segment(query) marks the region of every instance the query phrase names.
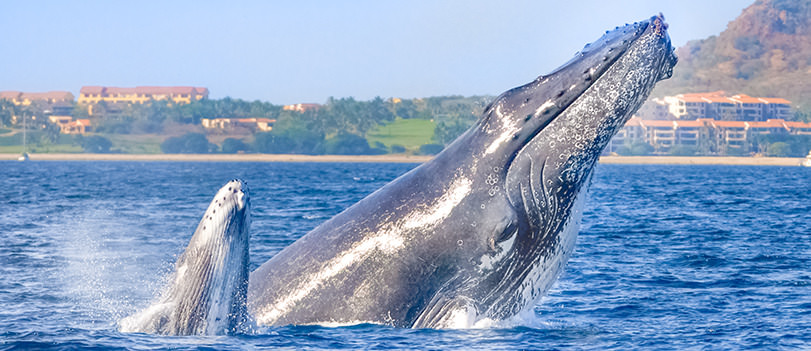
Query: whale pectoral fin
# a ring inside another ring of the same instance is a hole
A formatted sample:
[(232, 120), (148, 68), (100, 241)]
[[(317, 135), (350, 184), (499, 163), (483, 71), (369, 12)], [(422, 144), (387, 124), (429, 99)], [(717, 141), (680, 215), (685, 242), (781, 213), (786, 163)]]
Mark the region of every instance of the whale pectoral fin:
[(466, 328), (472, 326), (476, 321), (478, 314), (478, 310), (473, 299), (463, 296), (447, 297), (440, 294), (433, 298), (414, 323), (412, 327), (416, 329), (423, 328)]

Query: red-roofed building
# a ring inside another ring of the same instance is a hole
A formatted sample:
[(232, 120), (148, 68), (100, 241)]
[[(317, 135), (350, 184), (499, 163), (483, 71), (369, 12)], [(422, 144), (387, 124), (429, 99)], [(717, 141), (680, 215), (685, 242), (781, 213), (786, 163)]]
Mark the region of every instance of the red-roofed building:
[(675, 145), (677, 140), (676, 133), (676, 125), (675, 121), (653, 120), (641, 120), (640, 125), (644, 131), (646, 138), (645, 138), (648, 143), (654, 146), (657, 152), (666, 151)]
[(630, 145), (645, 141), (645, 131), (641, 126), (641, 119), (638, 117), (631, 117), (623, 127), (619, 129), (613, 138), (609, 142), (604, 151), (606, 153), (614, 153), (622, 147), (626, 145)]
[(684, 119), (688, 120), (706, 118), (718, 120), (763, 121), (770, 119), (784, 119), (790, 117), (790, 101), (780, 98), (753, 97), (743, 94), (728, 96), (723, 90), (714, 92), (682, 94), (664, 97), (663, 101), (669, 106), (668, 110), (675, 119)]
[(811, 123), (799, 122), (785, 122), (785, 125), (790, 129), (790, 134), (801, 135), (811, 135)]
[(85, 86), (81, 88), (78, 103), (90, 105), (88, 111), (92, 116), (92, 105), (97, 104), (102, 101), (109, 103), (113, 103), (142, 104), (152, 100), (170, 100), (177, 104), (186, 104), (196, 101), (208, 98), (209, 90), (203, 87), (179, 86), (148, 86), (124, 87)]
[(657, 153), (667, 153), (675, 146), (694, 147), (699, 154), (711, 155), (709, 154), (744, 155), (749, 154), (757, 143), (756, 135), (811, 135), (811, 123), (801, 122), (788, 122), (781, 119), (769, 119), (765, 121), (727, 121), (707, 119), (665, 121), (661, 120), (646, 120), (635, 117), (630, 119), (609, 143), (606, 149), (606, 153), (617, 152), (621, 147), (641, 142), (649, 143)]
[(789, 134), (789, 127), (785, 123), (784, 119), (770, 119), (763, 122), (746, 122), (749, 128), (750, 133), (757, 134)]
[(91, 131), (91, 122), (87, 119), (73, 120), (71, 116), (50, 116), (49, 118), (50, 122), (55, 124), (60, 127), (60, 133), (65, 134), (84, 134), (87, 132)]

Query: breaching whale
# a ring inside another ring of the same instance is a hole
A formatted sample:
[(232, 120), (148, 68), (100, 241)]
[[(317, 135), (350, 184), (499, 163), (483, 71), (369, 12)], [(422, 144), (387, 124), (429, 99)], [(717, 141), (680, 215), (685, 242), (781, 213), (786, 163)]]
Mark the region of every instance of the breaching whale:
[(230, 181), (219, 190), (205, 212), (186, 249), (177, 260), (174, 271), (157, 302), (120, 322), (120, 330), (124, 332), (139, 332), (170, 335), (181, 335), (224, 334), (240, 331), (247, 321), (246, 306), (249, 254), (250, 198), (246, 183), (236, 179)]
[[(533, 307), (556, 280), (573, 251), (585, 196), (593, 169), (606, 143), (642, 104), (658, 81), (669, 77), (676, 62), (662, 15), (614, 29), (581, 50), (572, 60), (549, 74), (499, 95), (485, 110), (477, 122), (435, 158), (406, 173), (301, 237), (250, 274), (247, 295), (247, 311), (257, 325), (377, 323), (399, 327), (430, 328), (468, 327), (511, 318)], [(203, 300), (195, 297), (181, 308), (208, 311), (194, 307)], [(212, 253), (237, 249), (232, 246), (206, 249)], [(172, 330), (199, 331), (199, 327), (176, 326)], [(245, 284), (232, 278), (233, 284)]]
[(643, 103), (658, 80), (669, 78), (676, 61), (662, 16), (611, 30), (555, 71), (502, 94), (484, 110), (479, 121), (432, 160), (403, 175), (303, 236), (250, 274), (247, 308), (258, 324), (272, 325), (370, 322), (402, 327), (466, 327), (489, 321), (504, 320), (534, 306), (558, 277), (574, 247), (585, 190), (598, 157), (611, 137)]

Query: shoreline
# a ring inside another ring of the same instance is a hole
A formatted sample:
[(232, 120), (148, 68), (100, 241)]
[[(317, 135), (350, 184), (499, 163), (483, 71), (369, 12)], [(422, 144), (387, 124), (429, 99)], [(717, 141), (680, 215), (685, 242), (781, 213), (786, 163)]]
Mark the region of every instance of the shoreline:
[[(74, 154), (64, 153), (33, 153), (29, 155), (31, 161), (123, 161), (156, 162), (321, 162), (330, 163), (334, 162), (349, 163), (423, 163), (431, 160), (433, 156), (404, 155), (400, 154), (390, 155), (305, 155), (283, 154), (101, 154), (79, 153)], [(747, 165), (770, 166), (799, 166), (805, 158), (759, 157), (696, 156), (604, 156), (599, 159), (601, 164), (637, 164), (641, 165), (650, 164), (673, 165)], [(18, 154), (0, 153), (0, 161), (17, 160)]]

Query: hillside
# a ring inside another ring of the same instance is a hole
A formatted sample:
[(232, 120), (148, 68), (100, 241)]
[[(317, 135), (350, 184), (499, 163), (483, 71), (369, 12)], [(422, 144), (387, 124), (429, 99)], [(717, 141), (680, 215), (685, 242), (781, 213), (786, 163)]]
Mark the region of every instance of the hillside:
[(671, 79), (661, 82), (652, 94), (657, 97), (688, 92), (703, 92), (721, 90), (755, 96), (782, 97), (792, 101), (794, 108), (800, 111), (798, 118), (811, 121), (811, 52), (811, 2), (807, 0), (760, 0), (743, 10), (740, 16), (728, 24), (727, 29), (718, 35), (701, 40), (691, 41), (676, 50), (679, 62)]

